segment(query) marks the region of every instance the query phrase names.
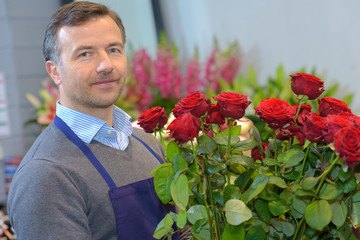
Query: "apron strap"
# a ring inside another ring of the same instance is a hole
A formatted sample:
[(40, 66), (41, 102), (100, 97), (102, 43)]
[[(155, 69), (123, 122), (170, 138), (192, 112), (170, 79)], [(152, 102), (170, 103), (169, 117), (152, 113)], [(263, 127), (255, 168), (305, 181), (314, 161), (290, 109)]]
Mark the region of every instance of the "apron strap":
[[(93, 165), (98, 171), (106, 182), (110, 189), (114, 189), (118, 187), (116, 185), (114, 182), (111, 177), (106, 170), (101, 164), (87, 145), (77, 136), (63, 120), (56, 115), (54, 120), (54, 124), (81, 150), (83, 152)], [(136, 136), (132, 134), (131, 136), (132, 136), (137, 140), (144, 145), (144, 146), (159, 162), (160, 164), (164, 163), (161, 160), (151, 148), (151, 147), (146, 144), (146, 143)]]
[(56, 115), (54, 120), (54, 124), (76, 145), (86, 156), (102, 176), (104, 180), (105, 180), (111, 190), (118, 187), (116, 185), (110, 176), (105, 169), (98, 160), (87, 145), (77, 136), (63, 120)]
[(159, 162), (161, 164), (164, 162), (160, 160), (160, 159), (156, 154), (151, 148), (151, 147), (146, 144), (146, 143), (136, 136), (132, 134), (131, 136), (132, 136), (145, 146), (152, 154)]

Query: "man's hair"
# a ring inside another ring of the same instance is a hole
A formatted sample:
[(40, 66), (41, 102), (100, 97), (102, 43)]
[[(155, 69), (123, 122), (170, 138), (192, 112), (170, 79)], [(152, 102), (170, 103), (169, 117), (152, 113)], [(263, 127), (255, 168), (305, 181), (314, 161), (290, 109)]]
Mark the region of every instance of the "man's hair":
[(123, 26), (121, 18), (113, 11), (104, 5), (85, 1), (76, 1), (71, 3), (70, 3), (63, 6), (52, 16), (46, 30), (43, 45), (43, 54), (46, 61), (50, 60), (54, 62), (59, 63), (60, 47), (57, 41), (57, 34), (59, 29), (64, 26), (78, 26), (92, 19), (104, 16), (108, 16), (112, 18), (118, 26), (121, 32), (123, 43), (124, 45), (126, 40), (126, 35), (124, 26)]

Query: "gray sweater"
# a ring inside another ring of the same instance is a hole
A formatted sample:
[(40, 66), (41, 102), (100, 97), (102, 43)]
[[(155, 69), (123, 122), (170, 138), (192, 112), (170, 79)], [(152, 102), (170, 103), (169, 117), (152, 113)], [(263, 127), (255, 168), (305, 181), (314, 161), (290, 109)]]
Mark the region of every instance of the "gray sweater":
[[(108, 193), (109, 189), (106, 183), (96, 169), (79, 149), (52, 123), (40, 135), (23, 159), (14, 177), (8, 196), (8, 211), (11, 223), (20, 240), (34, 239), (38, 240), (45, 239), (75, 239), (79, 240), (100, 239), (117, 239), (115, 217)], [(92, 143), (88, 145), (112, 178), (118, 187), (149, 178), (149, 174), (160, 162), (139, 142), (131, 136), (128, 148), (124, 151), (117, 150), (97, 142)], [(146, 133), (139, 129), (133, 129), (133, 134), (139, 137), (152, 148), (159, 157), (163, 159), (164, 155), (162, 147), (158, 141), (154, 140), (152, 135)]]

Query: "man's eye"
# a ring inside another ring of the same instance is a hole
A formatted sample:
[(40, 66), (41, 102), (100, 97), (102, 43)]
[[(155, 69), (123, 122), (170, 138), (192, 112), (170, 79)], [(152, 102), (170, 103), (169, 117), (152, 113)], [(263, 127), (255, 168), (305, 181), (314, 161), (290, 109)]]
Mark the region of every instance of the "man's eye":
[(111, 48), (109, 51), (112, 53), (118, 53), (121, 51), (119, 49), (115, 48)]
[(86, 57), (90, 55), (90, 53), (88, 52), (84, 52), (79, 55), (81, 57)]

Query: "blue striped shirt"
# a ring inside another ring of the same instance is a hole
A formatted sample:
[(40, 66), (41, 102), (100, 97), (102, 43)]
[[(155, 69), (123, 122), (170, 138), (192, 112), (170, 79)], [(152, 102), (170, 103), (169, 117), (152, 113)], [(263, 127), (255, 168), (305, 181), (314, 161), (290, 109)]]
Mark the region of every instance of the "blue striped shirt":
[(56, 107), (56, 115), (61, 118), (82, 141), (88, 144), (94, 140), (104, 144), (111, 147), (124, 151), (127, 147), (129, 143), (129, 137), (132, 133), (131, 117), (126, 113), (118, 107), (114, 106), (113, 117), (113, 127), (108, 126), (108, 124), (104, 121), (95, 117), (73, 110), (61, 105), (58, 100)]

